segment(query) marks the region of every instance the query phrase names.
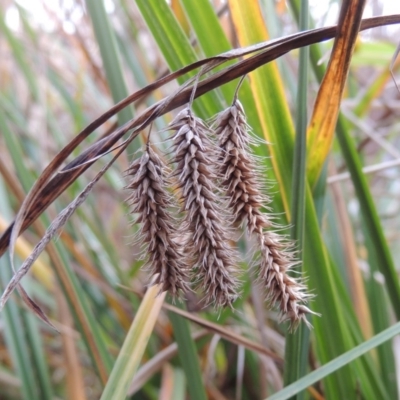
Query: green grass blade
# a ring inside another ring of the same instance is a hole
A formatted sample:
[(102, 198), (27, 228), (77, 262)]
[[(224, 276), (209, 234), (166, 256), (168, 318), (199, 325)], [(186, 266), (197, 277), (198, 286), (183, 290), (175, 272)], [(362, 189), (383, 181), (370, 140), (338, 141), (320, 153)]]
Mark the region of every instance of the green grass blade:
[[(142, 15), (161, 51), (171, 71), (174, 71), (190, 63), (197, 62), (198, 58), (190, 42), (177, 21), (167, 2), (155, 0), (136, 0), (137, 5)], [(209, 118), (221, 110), (219, 106), (221, 102), (216, 90), (203, 96), (195, 101), (193, 106), (197, 114), (203, 118)], [(178, 81), (181, 85), (186, 79), (179, 77)], [(194, 72), (188, 75), (193, 76)]]
[(156, 285), (148, 289), (145, 296), (142, 301), (124, 342), (102, 395), (100, 400), (122, 400), (126, 398), (129, 386), (139, 365), (152, 332), (164, 299), (165, 293), (158, 295), (159, 288)]
[[(35, 377), (35, 363), (30, 356), (31, 352), (29, 340), (30, 338), (30, 331), (26, 330), (23, 321), (23, 313), (27, 311), (21, 309), (12, 298), (4, 307), (0, 315), (1, 320), (4, 325), (4, 337), (6, 345), (10, 353), (11, 360), (19, 378), (21, 383), (21, 395), (24, 400), (28, 400), (39, 396), (40, 392)], [(2, 291), (11, 278), (11, 267), (8, 256), (0, 258), (0, 283)], [(6, 191), (1, 178), (0, 180), (0, 198), (4, 199), (0, 205), (0, 213), (4, 218), (11, 219), (12, 213), (10, 206), (5, 195)], [(43, 349), (42, 347), (35, 350), (43, 355)], [(44, 375), (49, 372), (43, 371)]]
[[(205, 57), (211, 57), (230, 50), (232, 47), (222, 28), (217, 16), (211, 4), (208, 0), (200, 0), (196, 2), (189, 0), (183, 0), (182, 3), (188, 18), (192, 26)], [(239, 94), (239, 98), (246, 111), (247, 120), (249, 124), (255, 132), (261, 132), (262, 129), (260, 119), (258, 115), (254, 98), (247, 78), (242, 83)], [(233, 81), (221, 87), (221, 92), (227, 105), (231, 105), (236, 89), (237, 82)], [(270, 161), (266, 159), (268, 167), (270, 167)], [(222, 68), (227, 66), (231, 63), (225, 63)], [(203, 29), (205, 25), (208, 29)]]
[[(39, 398), (38, 388), (35, 381), (34, 372), (35, 368), (29, 356), (30, 352), (29, 347), (24, 334), (25, 328), (23, 325), (20, 311), (17, 305), (12, 300), (4, 306), (2, 313), (2, 319), (4, 322), (4, 329), (5, 341), (15, 368), (21, 383), (21, 393), (23, 399), (28, 400), (35, 398)], [(0, 261), (0, 269), (1, 285), (3, 289), (11, 277), (10, 270), (10, 266), (7, 258), (3, 257)]]
[(39, 92), (37, 82), (35, 75), (30, 67), (30, 63), (27, 58), (27, 54), (26, 53), (23, 45), (12, 32), (8, 26), (6, 25), (4, 16), (2, 11), (0, 8), (0, 31), (4, 36), (7, 40), (13, 52), (13, 55), (18, 66), (21, 70), (25, 78), (29, 88), (29, 90), (34, 100), (38, 100), (39, 96)]
[[(306, 138), (308, 118), (307, 119), (308, 89), (308, 67), (309, 51), (308, 46), (300, 49), (296, 123), (296, 134), (294, 154), (291, 212), (292, 220), (291, 237), (296, 243), (296, 247), (301, 258), (303, 254), (304, 242), (305, 206), (306, 174), (307, 142)], [(286, 335), (285, 358), (284, 383), (287, 385), (297, 380), (307, 372), (310, 331), (303, 323), (295, 333)], [(299, 27), (301, 31), (308, 29), (308, 13), (309, 15), (308, 0), (302, 1)], [(300, 399), (304, 398), (304, 393), (300, 393), (296, 398)]]
[(84, 115), (83, 109), (79, 103), (72, 97), (62, 79), (54, 68), (48, 67), (48, 78), (54, 87), (59, 93), (63, 99), (73, 118), (75, 127), (75, 130), (80, 131), (88, 122)]
[(343, 367), (355, 360), (369, 351), (384, 343), (400, 333), (400, 322), (396, 324), (370, 339), (359, 345), (342, 355), (338, 357), (316, 370), (280, 391), (269, 397), (269, 400), (285, 400), (296, 394)]
[(185, 393), (185, 389), (186, 383), (185, 374), (183, 370), (179, 368), (174, 368), (174, 384), (173, 391), (171, 397), (171, 399), (178, 400), (185, 400), (186, 396)]
[(35, 366), (36, 386), (40, 388), (41, 396), (40, 398), (44, 400), (52, 400), (54, 397), (48, 366), (46, 360), (43, 343), (40, 333), (39, 326), (39, 322), (35, 316), (30, 311), (24, 310), (23, 315), (25, 330), (29, 333), (28, 338), (30, 349)]
[[(186, 375), (186, 379), (188, 383), (188, 391), (192, 400), (205, 400), (207, 397), (202, 379), (202, 375), (199, 363), (195, 344), (190, 333), (190, 327), (188, 321), (183, 317), (172, 312), (170, 312), (169, 317), (173, 325), (174, 335), (178, 346), (178, 350), (181, 363)], [(180, 302), (175, 305), (182, 309), (186, 309)]]
[[(344, 299), (349, 300), (347, 293), (342, 300), (338, 292), (338, 286), (342, 282), (337, 280), (323, 245), (318, 223), (311, 197), (310, 190), (307, 190), (304, 259), (303, 257), (305, 274), (309, 279), (308, 284), (309, 288), (314, 289), (316, 297), (311, 306), (314, 311), (321, 313), (321, 317), (313, 317), (313, 322), (316, 339), (316, 351), (321, 362), (325, 363), (348, 350), (352, 347), (350, 336), (341, 309)], [(335, 375), (328, 376), (324, 383), (330, 398), (342, 398), (354, 387), (352, 374), (344, 370)]]
[[(319, 45), (310, 46), (310, 56), (312, 63), (313, 69), (318, 81), (321, 81), (324, 75), (325, 66), (318, 61), (321, 60), (322, 54), (320, 50)], [(299, 0), (291, 0), (290, 3), (296, 19), (298, 22), (299, 18), (300, 8), (300, 4), (301, 4)], [(365, 365), (366, 370), (363, 372), (368, 373), (372, 380), (377, 380), (375, 369), (377, 367), (370, 364)], [(339, 136), (339, 131), (342, 130), (344, 136), (347, 136), (346, 129), (343, 119), (339, 116), (337, 128), (337, 133)], [(359, 189), (358, 194), (361, 202), (365, 202), (364, 194)], [(356, 329), (359, 333), (359, 341), (362, 340), (362, 336), (358, 327)], [(355, 317), (353, 314), (348, 320), (349, 323), (351, 323)], [(310, 24), (312, 28), (314, 25), (311, 20)], [(365, 188), (368, 192), (368, 188), (364, 185), (364, 190)], [(352, 154), (357, 157), (359, 157), (354, 153)], [(380, 384), (376, 383), (375, 387)], [(387, 245), (383, 247), (387, 249)], [(344, 296), (348, 293), (344, 292)], [(350, 308), (353, 307), (349, 303)], [(342, 146), (342, 153), (343, 151), (343, 144)], [(319, 200), (319, 205), (321, 202)], [(367, 198), (371, 195), (367, 196)]]
[[(368, 252), (368, 262), (370, 269), (369, 275), (366, 279), (366, 287), (369, 303), (371, 316), (373, 327), (375, 332), (380, 332), (390, 326), (390, 316), (387, 309), (391, 306), (387, 294), (385, 284), (375, 278), (379, 272), (379, 260), (375, 260), (376, 254), (373, 252)], [(395, 370), (396, 372), (395, 362), (392, 343), (388, 342), (383, 344), (377, 348), (377, 353), (379, 358), (380, 374), (380, 378), (390, 394), (392, 399), (397, 397), (398, 385)], [(365, 239), (367, 248), (371, 248), (373, 245), (368, 234)]]
[[(107, 14), (105, 10), (104, 2), (100, 2), (96, 0), (86, 0), (85, 2), (92, 22), (94, 31), (99, 47), (108, 83), (115, 103), (116, 103), (128, 96), (128, 91), (124, 80), (121, 63), (121, 60), (115, 36), (110, 24)], [(119, 124), (122, 125), (133, 118), (132, 106), (128, 106), (121, 111), (118, 115)]]
[[(199, 43), (203, 52), (206, 57), (210, 57), (227, 51), (231, 49), (231, 46), (220, 24), (217, 16), (210, 1), (206, 0), (200, 0), (195, 2), (188, 0), (182, 0), (182, 4)], [(220, 88), (228, 105), (231, 103), (235, 93), (236, 87), (235, 81), (227, 83)], [(215, 69), (216, 71), (234, 63), (231, 61)], [(207, 25), (207, 29), (203, 28)]]
[[(310, 46), (310, 57), (312, 69), (318, 81), (321, 82), (323, 78), (325, 72), (326, 66), (325, 68), (325, 63), (321, 63), (322, 55), (319, 44), (315, 44)], [(296, 21), (299, 22), (301, 6), (301, 0), (289, 0), (290, 5)], [(309, 29), (314, 29), (315, 25), (312, 19), (310, 19), (309, 24)]]

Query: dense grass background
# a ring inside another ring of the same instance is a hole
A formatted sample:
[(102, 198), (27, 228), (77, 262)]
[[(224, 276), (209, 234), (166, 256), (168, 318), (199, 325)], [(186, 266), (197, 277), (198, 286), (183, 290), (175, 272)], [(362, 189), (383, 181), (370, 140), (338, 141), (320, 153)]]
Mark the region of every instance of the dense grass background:
[[(366, 31), (358, 36), (343, 97), (337, 129), (328, 133), (334, 139), (321, 142), (325, 151), (309, 149), (308, 162), (317, 160), (322, 170), (318, 180), (306, 168), (305, 133), (332, 48), (333, 40), (292, 52), (252, 73), (243, 85), (239, 97), (255, 134), (270, 142), (255, 149), (263, 157), (265, 176), (273, 182), (273, 208), (284, 224), (293, 223), (287, 232), (299, 242), (307, 284), (316, 296), (310, 307), (322, 316), (312, 318), (313, 331), (301, 329), (293, 336), (285, 323), (280, 323), (277, 312), (266, 309), (261, 291), (250, 274), (245, 274), (243, 297), (235, 304), (236, 312), (202, 309), (198, 296), (190, 295), (180, 310), (162, 306), (163, 299), (146, 290), (148, 279), (130, 239), (137, 228), (131, 225), (125, 200), (123, 172), (145, 139), (139, 136), (113, 165), (23, 281), (23, 286), (44, 310), (60, 333), (42, 324), (15, 294), (0, 313), (0, 399), (124, 399), (127, 389), (132, 399), (204, 399), (262, 399), (275, 394), (277, 400), (295, 393), (278, 391), (304, 374), (306, 379), (293, 385), (300, 398), (397, 399), (399, 343), (391, 338), (400, 331), (396, 321), (400, 318), (399, 255), (399, 93), (389, 72), (400, 31), (397, 25)], [(50, 161), (79, 131), (118, 101), (167, 73), (193, 62), (238, 47), (294, 33), (306, 28), (337, 22), (340, 4), (334, 1), (308, 5), (305, 1), (278, 2), (268, 1), (176, 1), (136, 0), (48, 2), (44, 1), (10, 1), (0, 3), (0, 233), (12, 222), (27, 192)], [(26, 258), (56, 215), (83, 189), (111, 156), (107, 155), (76, 180), (17, 242), (15, 262), (17, 266)], [(79, 147), (69, 159), (73, 159), (98, 138), (137, 115), (186, 81), (188, 75), (168, 84), (109, 120)], [(231, 103), (237, 80), (196, 99), (194, 109), (200, 117), (208, 119)], [(400, 11), (386, 8), (385, 1), (369, 1), (364, 16), (376, 16)], [(3, 290), (12, 275), (7, 255), (0, 258), (0, 286)], [(163, 129), (174, 113), (156, 119), (154, 128)], [(166, 131), (151, 138), (164, 151)], [(399, 61), (395, 61), (392, 69), (398, 82)], [(117, 357), (122, 347), (126, 358)], [(247, 243), (240, 243), (244, 255)]]

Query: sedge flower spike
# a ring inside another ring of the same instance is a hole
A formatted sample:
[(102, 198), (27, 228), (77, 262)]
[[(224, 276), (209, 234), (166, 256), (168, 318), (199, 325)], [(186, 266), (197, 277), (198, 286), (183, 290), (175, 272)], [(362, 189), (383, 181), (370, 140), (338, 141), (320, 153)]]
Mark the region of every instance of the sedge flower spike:
[(202, 120), (195, 117), (188, 106), (173, 120), (169, 128), (175, 131), (173, 138), (175, 151), (174, 160), (176, 167), (174, 174), (181, 192), (182, 210), (185, 214), (182, 226), (182, 231), (190, 233), (186, 246), (188, 252), (194, 263), (197, 285), (203, 291), (206, 304), (213, 303), (218, 307), (231, 306), (238, 296), (238, 288), (237, 271), (235, 267), (237, 260), (236, 254), (229, 244), (230, 232), (228, 228), (227, 219), (221, 206), (221, 201), (217, 195), (215, 167), (215, 150), (208, 136), (208, 129)]
[(262, 193), (261, 186), (262, 180), (256, 167), (256, 163), (250, 147), (252, 141), (243, 108), (238, 100), (234, 100), (233, 105), (218, 115), (215, 124), (215, 133), (218, 139), (220, 154), (219, 158), (223, 185), (229, 198), (229, 205), (233, 212), (235, 221), (245, 225), (250, 235), (256, 238), (260, 255), (255, 264), (259, 280), (267, 290), (267, 301), (278, 306), (283, 318), (290, 320), (293, 327), (297, 326), (302, 320), (309, 325), (305, 315), (313, 312), (303, 304), (312, 296), (305, 292), (306, 288), (302, 281), (294, 278), (288, 274), (291, 268), (298, 264), (293, 250), (294, 244), (283, 236), (270, 230), (279, 228), (269, 213), (262, 212), (262, 208), (270, 211), (267, 205), (271, 203), (270, 198)]
[(174, 207), (170, 196), (165, 187), (165, 167), (158, 156), (148, 145), (142, 156), (131, 164), (126, 173), (130, 181), (126, 188), (132, 192), (127, 202), (131, 207), (131, 213), (137, 216), (135, 222), (141, 224), (141, 228), (138, 234), (138, 238), (142, 245), (147, 257), (145, 266), (150, 270), (150, 274), (154, 276), (153, 285), (160, 285), (160, 292), (169, 291), (174, 298), (189, 290), (188, 268), (183, 255), (183, 250), (178, 242), (177, 231), (175, 222), (169, 211)]

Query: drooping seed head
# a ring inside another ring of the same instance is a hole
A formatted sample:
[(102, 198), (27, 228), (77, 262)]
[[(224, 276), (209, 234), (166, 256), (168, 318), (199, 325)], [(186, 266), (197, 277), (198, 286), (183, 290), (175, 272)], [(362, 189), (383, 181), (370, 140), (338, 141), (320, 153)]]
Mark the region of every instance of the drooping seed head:
[(268, 229), (280, 227), (271, 215), (261, 210), (271, 211), (268, 206), (271, 201), (261, 190), (262, 179), (257, 169), (250, 145), (252, 141), (243, 108), (237, 99), (232, 106), (217, 116), (215, 124), (215, 133), (218, 139), (220, 167), (220, 173), (222, 177), (222, 183), (226, 191), (233, 214), (236, 222), (245, 224), (250, 235), (256, 236), (260, 251), (259, 260), (255, 263), (258, 274), (258, 280), (262, 282), (267, 292), (267, 300), (272, 304), (277, 305), (283, 317), (291, 320), (293, 328), (302, 320), (309, 325), (305, 315), (312, 312), (304, 304), (311, 296), (305, 293), (306, 288), (304, 284), (289, 275), (289, 270), (297, 263), (294, 252), (292, 251), (293, 245), (289, 240)]
[(237, 271), (235, 267), (237, 259), (235, 253), (228, 243), (230, 236), (227, 220), (222, 211), (219, 198), (216, 194), (216, 180), (217, 176), (214, 170), (216, 160), (215, 155), (215, 150), (207, 134), (207, 128), (204, 122), (194, 116), (189, 108), (185, 108), (175, 119), (169, 127), (175, 131), (173, 138), (175, 150), (174, 160), (176, 167), (174, 174), (181, 190), (182, 204), (182, 210), (185, 214), (182, 228), (191, 234), (187, 246), (187, 251), (191, 253), (194, 263), (197, 285), (204, 293), (206, 303), (214, 303), (217, 307), (231, 305), (238, 295)]
[(161, 286), (161, 291), (169, 291), (174, 298), (189, 290), (188, 266), (181, 247), (178, 243), (177, 236), (177, 230), (171, 212), (174, 206), (168, 193), (165, 188), (165, 167), (160, 159), (149, 145), (146, 150), (141, 157), (133, 162), (127, 170), (127, 176), (131, 179), (126, 188), (131, 191), (128, 201), (131, 206), (131, 212), (137, 216), (135, 223), (140, 223), (139, 240), (143, 245), (146, 256), (146, 266), (154, 278), (151, 284), (157, 284)]

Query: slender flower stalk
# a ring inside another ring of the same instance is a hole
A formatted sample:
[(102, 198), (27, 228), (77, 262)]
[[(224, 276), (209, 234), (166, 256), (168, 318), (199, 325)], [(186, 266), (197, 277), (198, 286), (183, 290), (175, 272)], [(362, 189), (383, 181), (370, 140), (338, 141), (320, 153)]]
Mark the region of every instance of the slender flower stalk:
[(194, 263), (197, 285), (204, 291), (206, 304), (214, 303), (217, 307), (231, 305), (238, 296), (237, 290), (238, 286), (237, 273), (235, 266), (237, 259), (236, 254), (228, 243), (230, 237), (229, 220), (223, 214), (219, 198), (216, 194), (216, 181), (217, 177), (214, 170), (216, 161), (213, 145), (207, 135), (208, 129), (202, 121), (194, 116), (189, 107), (181, 111), (171, 124), (170, 129), (176, 131), (173, 137), (175, 152), (174, 160), (176, 167), (174, 174), (181, 190), (182, 204), (182, 210), (185, 214), (182, 226), (183, 232), (188, 232), (190, 237), (185, 248), (192, 258)]
[(177, 240), (177, 232), (174, 221), (169, 212), (173, 206), (170, 194), (165, 190), (164, 166), (160, 159), (148, 144), (146, 150), (141, 157), (133, 162), (127, 170), (127, 176), (133, 178), (125, 188), (133, 191), (127, 201), (131, 207), (131, 212), (137, 216), (136, 223), (142, 223), (138, 236), (144, 251), (147, 255), (146, 265), (154, 278), (151, 283), (153, 285), (160, 284), (161, 292), (169, 290), (172, 296), (176, 297), (189, 290), (189, 272), (183, 252)]
[(246, 225), (250, 234), (256, 236), (261, 255), (257, 261), (258, 278), (267, 289), (267, 300), (274, 304), (278, 305), (283, 318), (290, 320), (294, 327), (303, 319), (307, 325), (306, 313), (312, 313), (304, 304), (311, 296), (304, 292), (306, 288), (302, 282), (288, 275), (288, 271), (297, 263), (292, 243), (284, 237), (267, 229), (280, 228), (273, 220), (270, 214), (265, 213), (260, 210), (265, 207), (269, 212), (268, 205), (271, 201), (267, 196), (262, 194), (261, 185), (255, 161), (250, 146), (251, 141), (244, 111), (239, 101), (235, 99), (233, 105), (218, 115), (215, 125), (215, 132), (218, 138), (218, 143), (220, 150), (220, 160), (222, 180), (229, 199), (229, 204), (233, 212), (236, 223), (242, 223)]

